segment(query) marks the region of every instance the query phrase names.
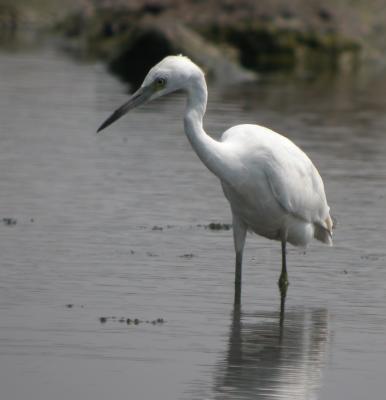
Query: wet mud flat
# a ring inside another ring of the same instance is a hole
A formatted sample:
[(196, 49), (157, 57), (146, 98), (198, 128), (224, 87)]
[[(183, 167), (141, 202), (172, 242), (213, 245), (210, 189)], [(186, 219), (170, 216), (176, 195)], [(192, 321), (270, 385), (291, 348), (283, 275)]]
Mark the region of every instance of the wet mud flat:
[(315, 243), (305, 253), (289, 247), (288, 262), (290, 285), (284, 309), (281, 305), (276, 282), (280, 271), (280, 245), (251, 235), (247, 237), (241, 309), (233, 306), (234, 258), (229, 209), (216, 179), (199, 163), (182, 131), (183, 97), (177, 96), (146, 106), (121, 121), (107, 135), (95, 136), (98, 123), (126, 98), (125, 89), (99, 65), (76, 63), (48, 48), (40, 52), (0, 53), (0, 121), (0, 318), (0, 384), (3, 397), (10, 400), (137, 398), (142, 399), (335, 399), (383, 398), (384, 389), (386, 309), (385, 294), (385, 201), (386, 103), (383, 95), (386, 79), (316, 82), (263, 80), (256, 85), (210, 88), (206, 129), (216, 137), (226, 128), (240, 122), (259, 122), (287, 135), (309, 154), (324, 177), (329, 201), (338, 222), (333, 249)]

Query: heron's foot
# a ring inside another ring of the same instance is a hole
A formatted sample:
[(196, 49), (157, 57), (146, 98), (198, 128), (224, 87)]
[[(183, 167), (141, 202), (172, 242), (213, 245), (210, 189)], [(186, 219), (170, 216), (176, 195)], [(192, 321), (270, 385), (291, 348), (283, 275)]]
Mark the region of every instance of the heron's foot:
[(284, 298), (286, 297), (287, 290), (289, 285), (288, 277), (287, 273), (282, 273), (280, 276), (278, 283), (279, 289), (280, 289), (281, 297)]

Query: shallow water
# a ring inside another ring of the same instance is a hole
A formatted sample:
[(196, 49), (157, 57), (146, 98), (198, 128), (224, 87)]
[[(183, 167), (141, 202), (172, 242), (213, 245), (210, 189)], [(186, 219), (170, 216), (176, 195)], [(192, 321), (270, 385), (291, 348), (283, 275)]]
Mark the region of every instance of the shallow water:
[[(237, 122), (258, 122), (284, 133), (309, 153), (324, 178), (329, 202), (338, 222), (333, 249), (315, 242), (305, 253), (291, 247), (288, 255), (290, 284), (285, 310), (281, 310), (276, 282), (280, 271), (279, 244), (249, 235), (244, 258), (242, 309), (233, 308), (233, 249), (231, 231), (205, 229), (211, 221), (230, 222), (230, 212), (217, 181), (198, 160), (182, 131), (183, 97), (176, 95), (139, 109), (117, 123), (99, 137), (94, 134), (97, 127), (112, 110), (126, 99), (125, 86), (107, 74), (101, 65), (79, 64), (50, 49), (41, 51), (0, 53), (0, 218), (15, 218), (0, 225), (0, 397), (8, 400), (127, 399), (344, 399), (383, 398), (385, 390), (386, 347), (385, 248), (386, 119), (385, 78), (306, 81), (263, 80), (256, 85), (210, 89), (206, 129), (215, 136)], [(127, 324), (127, 317), (141, 322)]]

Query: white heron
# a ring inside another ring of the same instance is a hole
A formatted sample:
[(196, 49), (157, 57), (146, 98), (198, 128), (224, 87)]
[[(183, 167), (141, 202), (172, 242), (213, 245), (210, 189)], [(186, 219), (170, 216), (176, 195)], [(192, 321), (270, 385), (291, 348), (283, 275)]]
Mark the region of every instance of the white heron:
[(237, 125), (225, 131), (219, 141), (212, 138), (203, 130), (203, 122), (207, 101), (207, 87), (203, 71), (186, 56), (167, 56), (149, 71), (140, 88), (99, 127), (98, 132), (105, 128), (132, 109), (146, 102), (178, 90), (184, 91), (187, 97), (187, 103), (184, 118), (185, 133), (193, 148), (206, 167), (220, 179), (224, 194), (231, 205), (234, 245), (236, 255), (235, 270), (235, 302), (239, 304), (241, 293), (242, 258), (247, 230), (266, 238), (281, 241), (282, 259), (282, 269), (278, 283), (283, 297), (288, 287), (288, 278), (286, 264), (286, 242), (296, 246), (305, 246), (314, 238), (332, 246), (332, 221), (321, 176), (307, 155), (289, 139), (265, 127), (249, 124)]

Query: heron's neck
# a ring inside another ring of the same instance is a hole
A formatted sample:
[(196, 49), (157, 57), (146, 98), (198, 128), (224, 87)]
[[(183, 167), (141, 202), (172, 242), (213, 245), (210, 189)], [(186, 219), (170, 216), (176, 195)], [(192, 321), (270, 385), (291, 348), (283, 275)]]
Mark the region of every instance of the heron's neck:
[(203, 117), (205, 113), (207, 101), (207, 89), (204, 77), (201, 79), (196, 81), (191, 85), (187, 91), (187, 103), (184, 121), (185, 132), (193, 148), (201, 160), (206, 166), (210, 170), (221, 179), (224, 173), (225, 163), (224, 147), (222, 143), (215, 140), (208, 135), (206, 133), (203, 128)]

